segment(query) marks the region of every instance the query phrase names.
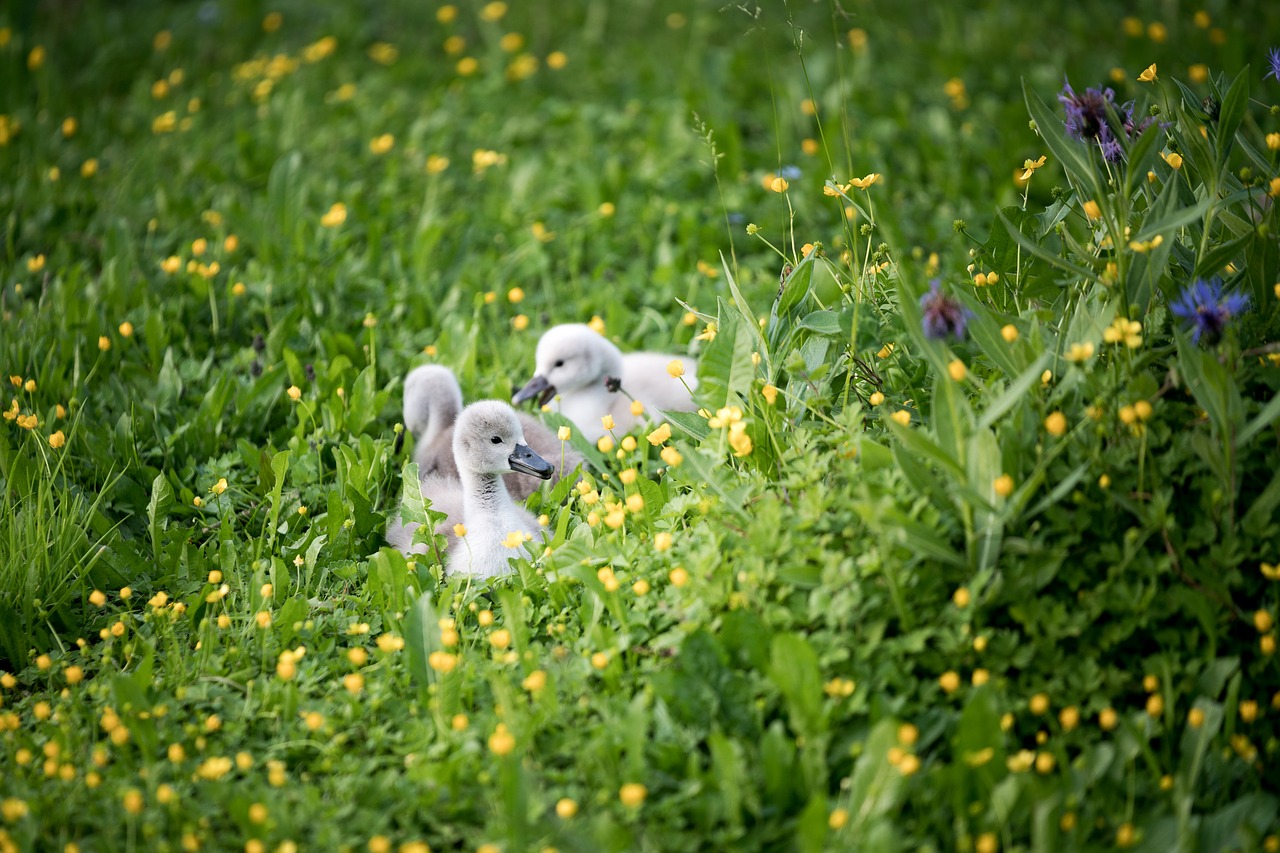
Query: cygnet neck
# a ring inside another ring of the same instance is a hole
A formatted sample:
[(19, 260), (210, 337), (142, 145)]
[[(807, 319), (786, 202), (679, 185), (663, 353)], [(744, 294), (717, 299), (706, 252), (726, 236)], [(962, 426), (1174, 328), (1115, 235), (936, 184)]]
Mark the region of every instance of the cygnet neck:
[(429, 408), (427, 421), (421, 435), (416, 437), (421, 442), (429, 444), (433, 443), (452, 427), (458, 416), (461, 408), (460, 401), (455, 399), (453, 395), (446, 393), (439, 393), (430, 398), (432, 402)]
[(496, 519), (512, 502), (501, 474), (459, 469), (459, 477), (463, 485), (464, 499), (464, 516), (469, 523), (481, 523), (487, 519)]

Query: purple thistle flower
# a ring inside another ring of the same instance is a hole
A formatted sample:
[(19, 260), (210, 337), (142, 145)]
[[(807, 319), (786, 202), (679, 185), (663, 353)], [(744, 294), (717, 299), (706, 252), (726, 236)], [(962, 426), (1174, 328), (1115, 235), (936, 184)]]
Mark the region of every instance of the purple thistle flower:
[(1248, 310), (1250, 301), (1248, 295), (1232, 292), (1224, 293), (1221, 279), (1216, 277), (1210, 280), (1198, 279), (1188, 286), (1170, 306), (1171, 312), (1184, 321), (1191, 330), (1193, 342), (1199, 343), (1203, 338), (1205, 343), (1213, 345), (1220, 339), (1231, 319)]
[(1264, 81), (1268, 76), (1280, 81), (1280, 48), (1273, 48), (1270, 52), (1268, 58), (1269, 69), (1268, 73), (1264, 76)]
[(953, 335), (957, 339), (963, 339), (970, 314), (966, 308), (953, 298), (942, 293), (937, 278), (930, 281), (930, 290), (920, 298), (920, 306), (922, 313), (922, 328), (927, 338), (941, 340)]

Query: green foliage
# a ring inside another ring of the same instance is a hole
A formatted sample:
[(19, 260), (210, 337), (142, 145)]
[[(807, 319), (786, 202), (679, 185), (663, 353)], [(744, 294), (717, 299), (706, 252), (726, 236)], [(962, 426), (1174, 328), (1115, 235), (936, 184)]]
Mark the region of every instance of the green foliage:
[[(289, 3), (267, 20), (253, 3), (83, 9), (73, 21), (0, 10), (0, 256), (0, 359), (6, 390), (0, 456), (0, 848), (415, 849), (703, 850), (708, 849), (1273, 849), (1278, 834), (1280, 578), (1280, 265), (1275, 81), (1262, 78), (1275, 4), (1236, 3), (1231, 18), (1123, 19), (1102, 0), (1059, 8), (930, 4), (693, 8), (570, 2), (555, 9)], [(469, 399), (505, 398), (527, 378), (538, 333), (552, 323), (592, 320), (623, 346), (696, 357), (700, 410), (589, 446), (573, 431), (585, 471), (529, 499), (546, 524), (546, 545), (497, 582), (447, 577), (431, 511), (398, 423), (403, 374), (427, 360), (453, 367)], [(1055, 96), (1066, 74), (1081, 92), (1115, 67), (1109, 122), (1134, 109), (1116, 161), (1066, 133)], [(1198, 342), (1170, 307), (1194, 279), (1219, 277), (1251, 305)], [(931, 338), (920, 300), (934, 280), (966, 315), (965, 334)], [(429, 554), (412, 560), (384, 545), (388, 518), (419, 522)]]

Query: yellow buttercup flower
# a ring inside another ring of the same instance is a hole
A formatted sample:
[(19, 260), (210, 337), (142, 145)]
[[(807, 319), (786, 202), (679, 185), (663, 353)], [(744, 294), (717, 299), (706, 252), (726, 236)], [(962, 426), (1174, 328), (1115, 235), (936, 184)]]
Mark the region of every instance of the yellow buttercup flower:
[(1019, 180), (1024, 182), (1030, 179), (1034, 172), (1045, 164), (1047, 160), (1046, 156), (1042, 155), (1037, 160), (1025, 159), (1023, 166), (1023, 170), (1020, 176)]
[(1102, 215), (1101, 209), (1097, 202), (1093, 200), (1088, 200), (1083, 203), (1082, 208), (1085, 214), (1089, 219), (1094, 220), (1100, 219)]
[(1006, 498), (1011, 495), (1015, 487), (1014, 482), (1011, 476), (1007, 474), (1003, 474), (994, 480), (993, 484), (993, 488), (995, 492), (999, 497)]
[(333, 204), (321, 219), (321, 226), (328, 228), (335, 228), (341, 225), (346, 221), (347, 215), (347, 209), (344, 203), (339, 202)]
[(1157, 65), (1153, 63), (1139, 74), (1138, 79), (1139, 82), (1152, 82), (1157, 79)]
[(1175, 152), (1169, 153), (1161, 152), (1160, 156), (1169, 166), (1175, 170), (1180, 170), (1183, 164), (1183, 159), (1181, 155)]
[(1065, 360), (1075, 363), (1081, 363), (1087, 360), (1093, 356), (1095, 349), (1093, 343), (1089, 342), (1074, 343), (1069, 346), (1064, 356)]
[(652, 446), (660, 446), (671, 438), (672, 434), (670, 423), (664, 423), (648, 435), (647, 439)]
[(488, 740), (488, 746), (491, 752), (499, 756), (506, 756), (514, 750), (516, 743), (515, 737), (510, 732), (505, 724), (499, 722)]
[(867, 189), (879, 180), (881, 176), (879, 173), (872, 173), (860, 178), (855, 178), (850, 180), (850, 185), (859, 189)]
[(1138, 321), (1132, 321), (1122, 317), (1117, 317), (1108, 328), (1104, 330), (1103, 338), (1106, 343), (1117, 344), (1123, 343), (1130, 348), (1137, 348), (1141, 346), (1143, 340), (1142, 335), (1142, 324)]
[(647, 789), (643, 784), (637, 783), (628, 783), (621, 786), (619, 793), (619, 800), (626, 806), (630, 808), (636, 808), (643, 804), (647, 796)]

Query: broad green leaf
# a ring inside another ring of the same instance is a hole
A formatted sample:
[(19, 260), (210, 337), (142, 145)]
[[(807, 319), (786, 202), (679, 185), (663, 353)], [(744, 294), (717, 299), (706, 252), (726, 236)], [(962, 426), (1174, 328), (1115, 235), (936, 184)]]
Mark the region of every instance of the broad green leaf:
[[(973, 533), (974, 537), (971, 562), (977, 572), (984, 572), (994, 567), (1001, 552), (1004, 524), (999, 512), (971, 503), (973, 511)], [(975, 432), (969, 440), (968, 455), (968, 472), (970, 487), (980, 495), (1002, 472), (1002, 454), (994, 433), (989, 427)]]
[(271, 462), (271, 467), (273, 478), (273, 484), (269, 498), (270, 506), (267, 541), (268, 541), (268, 552), (273, 548), (277, 534), (281, 507), (281, 498), (290, 458), (290, 451), (286, 449), (275, 454)]
[(161, 533), (167, 525), (167, 516), (174, 503), (174, 494), (166, 476), (162, 472), (153, 479), (151, 497), (147, 507), (148, 521), (148, 527), (152, 543), (153, 557), (158, 567), (162, 563), (161, 548)]
[(1245, 116), (1249, 100), (1249, 76), (1251, 72), (1250, 66), (1246, 65), (1238, 74), (1220, 104), (1217, 123), (1217, 134), (1218, 162), (1225, 166), (1234, 141), (1234, 136)]
[(751, 357), (756, 341), (751, 329), (734, 307), (720, 299), (716, 338), (709, 343), (699, 363), (700, 397), (707, 401), (708, 407), (714, 409), (737, 404), (748, 396), (756, 370)]
[(771, 645), (770, 664), (770, 678), (780, 690), (786, 700), (792, 727), (799, 734), (807, 738), (819, 735), (825, 730), (825, 719), (822, 711), (823, 691), (817, 655), (806, 639), (798, 634), (776, 634)]
[(843, 331), (838, 313), (830, 310), (818, 310), (807, 315), (798, 323), (798, 327), (823, 335), (835, 337), (841, 335)]
[(781, 320), (788, 319), (792, 312), (808, 294), (814, 265), (816, 260), (812, 251), (793, 269), (781, 286), (779, 293), (774, 305), (773, 313), (775, 317)]

